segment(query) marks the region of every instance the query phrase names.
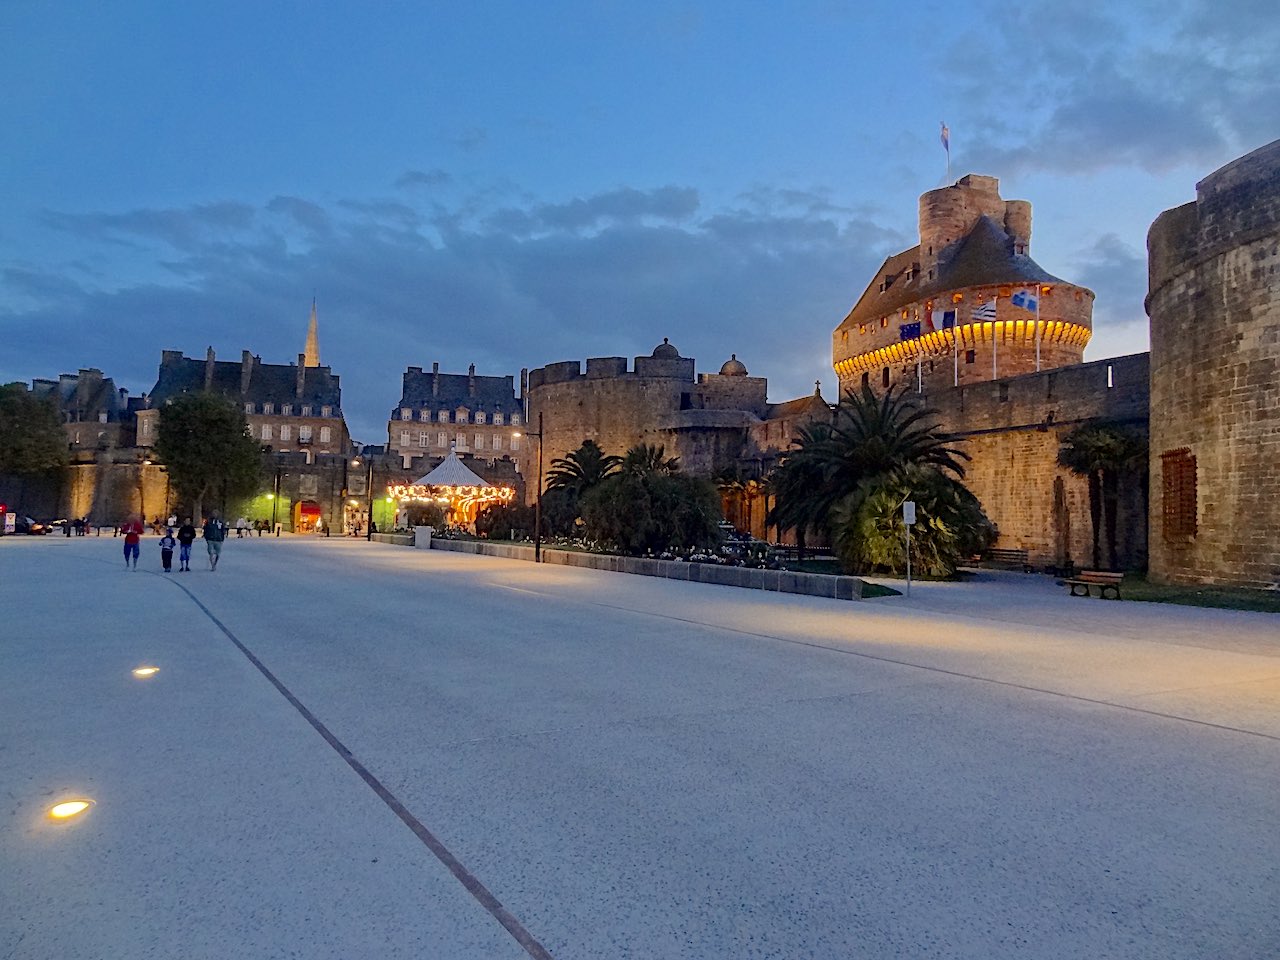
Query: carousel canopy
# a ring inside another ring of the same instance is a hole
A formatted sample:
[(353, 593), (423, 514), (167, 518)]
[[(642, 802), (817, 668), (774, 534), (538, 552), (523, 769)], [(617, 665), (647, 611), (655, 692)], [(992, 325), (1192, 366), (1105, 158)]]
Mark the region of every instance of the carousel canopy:
[(452, 450), (445, 459), (429, 473), (414, 482), (413, 486), (446, 486), (459, 487), (463, 486), (488, 487), (492, 485), (465, 466)]

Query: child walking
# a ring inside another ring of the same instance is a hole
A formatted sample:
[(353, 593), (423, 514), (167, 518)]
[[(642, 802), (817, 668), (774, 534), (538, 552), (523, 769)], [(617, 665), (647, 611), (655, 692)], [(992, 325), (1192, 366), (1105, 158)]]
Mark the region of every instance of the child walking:
[(164, 572), (168, 573), (172, 572), (172, 564), (173, 552), (177, 543), (172, 527), (167, 527), (165, 535), (160, 539), (159, 543), (163, 568)]

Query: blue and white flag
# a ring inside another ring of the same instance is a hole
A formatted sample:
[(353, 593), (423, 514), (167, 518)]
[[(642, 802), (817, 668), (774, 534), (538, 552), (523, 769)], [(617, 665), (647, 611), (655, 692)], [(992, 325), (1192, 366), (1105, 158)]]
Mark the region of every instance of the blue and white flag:
[(919, 337), (921, 333), (921, 323), (917, 321), (911, 323), (901, 324), (899, 328), (900, 330), (900, 339), (905, 340)]
[(1010, 302), (1015, 306), (1025, 310), (1033, 312), (1038, 309), (1038, 300), (1035, 289), (1030, 290), (1018, 290), (1012, 296)]
[(956, 323), (956, 312), (953, 310), (938, 310), (936, 309), (932, 311), (931, 325), (933, 330), (943, 329), (944, 330), (954, 328)]
[(974, 308), (971, 315), (974, 321), (995, 321), (997, 311), (996, 304), (994, 301), (982, 304)]

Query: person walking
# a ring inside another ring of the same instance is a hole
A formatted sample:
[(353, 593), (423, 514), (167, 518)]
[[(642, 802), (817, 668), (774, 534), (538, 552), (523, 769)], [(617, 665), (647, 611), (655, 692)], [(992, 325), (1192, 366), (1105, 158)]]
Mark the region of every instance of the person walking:
[(203, 533), (209, 558), (211, 572), (216, 570), (225, 536), (226, 529), (218, 518), (215, 512), (204, 522)]
[(133, 515), (119, 528), (124, 536), (124, 546), (123, 550), (126, 569), (130, 569), (130, 562), (132, 559), (132, 569), (136, 572), (138, 560), (140, 553), (140, 540), (144, 530), (144, 526), (141, 517)]
[(190, 554), (192, 545), (196, 536), (196, 530), (192, 523), (192, 518), (187, 517), (179, 528), (176, 535), (179, 545), (179, 572), (190, 572)]
[(247, 519), (242, 515), (236, 522), (236, 530), (238, 539), (244, 538), (248, 525)]
[(173, 527), (167, 527), (165, 534), (158, 543), (160, 547), (163, 570), (166, 574), (172, 572), (172, 564), (173, 552), (177, 543)]

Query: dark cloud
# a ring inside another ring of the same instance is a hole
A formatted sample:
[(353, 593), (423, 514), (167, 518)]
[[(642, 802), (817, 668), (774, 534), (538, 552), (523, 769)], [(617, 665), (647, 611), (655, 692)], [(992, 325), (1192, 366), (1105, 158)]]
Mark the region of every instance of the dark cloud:
[(451, 181), (451, 177), (448, 172), (438, 169), (433, 169), (428, 171), (408, 170), (395, 180), (395, 186), (400, 189), (407, 189), (417, 187), (431, 187), (444, 185)]
[(647, 354), (665, 335), (708, 371), (736, 352), (757, 375), (770, 377), (774, 400), (810, 392), (815, 377), (832, 382), (826, 343), (868, 274), (901, 239), (868, 220), (825, 213), (771, 213), (761, 205), (702, 214), (696, 190), (669, 185), (650, 190), (624, 188), (561, 203), (532, 202), (497, 213), (473, 199), (421, 208), (375, 198), (322, 205), (300, 197), (276, 197), (259, 209), (231, 203), (125, 214), (58, 215), (57, 229), (77, 231), (82, 244), (102, 250), (122, 232), (152, 244), (155, 277), (106, 289), (90, 286), (84, 275), (6, 264), (0, 280), (13, 295), (0, 313), (0, 336), (24, 346), (0, 359), (0, 379), (28, 379), (94, 364), (137, 393), (151, 388), (162, 348), (200, 354), (208, 344), (227, 357), (249, 348), (269, 362), (288, 362), (302, 347), (312, 294), (318, 297), (322, 356), (343, 377), (344, 405), (356, 436), (372, 440), (382, 435), (405, 366), (439, 361), (445, 370), (464, 370), (471, 361), (488, 374), (518, 373), (519, 367), (590, 356)]
[(1144, 301), (1147, 291), (1147, 265), (1145, 251), (1135, 250), (1112, 232), (1098, 238), (1092, 246), (1077, 252), (1073, 260), (1073, 281), (1093, 290), (1096, 296), (1094, 311), (1094, 329), (1113, 328), (1146, 323)]
[(960, 56), (946, 65), (964, 94), (969, 132), (956, 157), (965, 168), (999, 170), (1005, 175), (1040, 170), (1083, 174), (1119, 165), (1160, 173), (1179, 166), (1206, 168), (1273, 138), (1280, 125), (1280, 78), (1275, 53), (1280, 40), (1280, 20), (1268, 6), (1251, 0), (1116, 4), (1062, 4), (1041, 0), (1012, 7), (1000, 3), (984, 21), (992, 32), (967, 36), (956, 45), (961, 50), (986, 50), (1002, 67), (993, 74), (988, 56)]

